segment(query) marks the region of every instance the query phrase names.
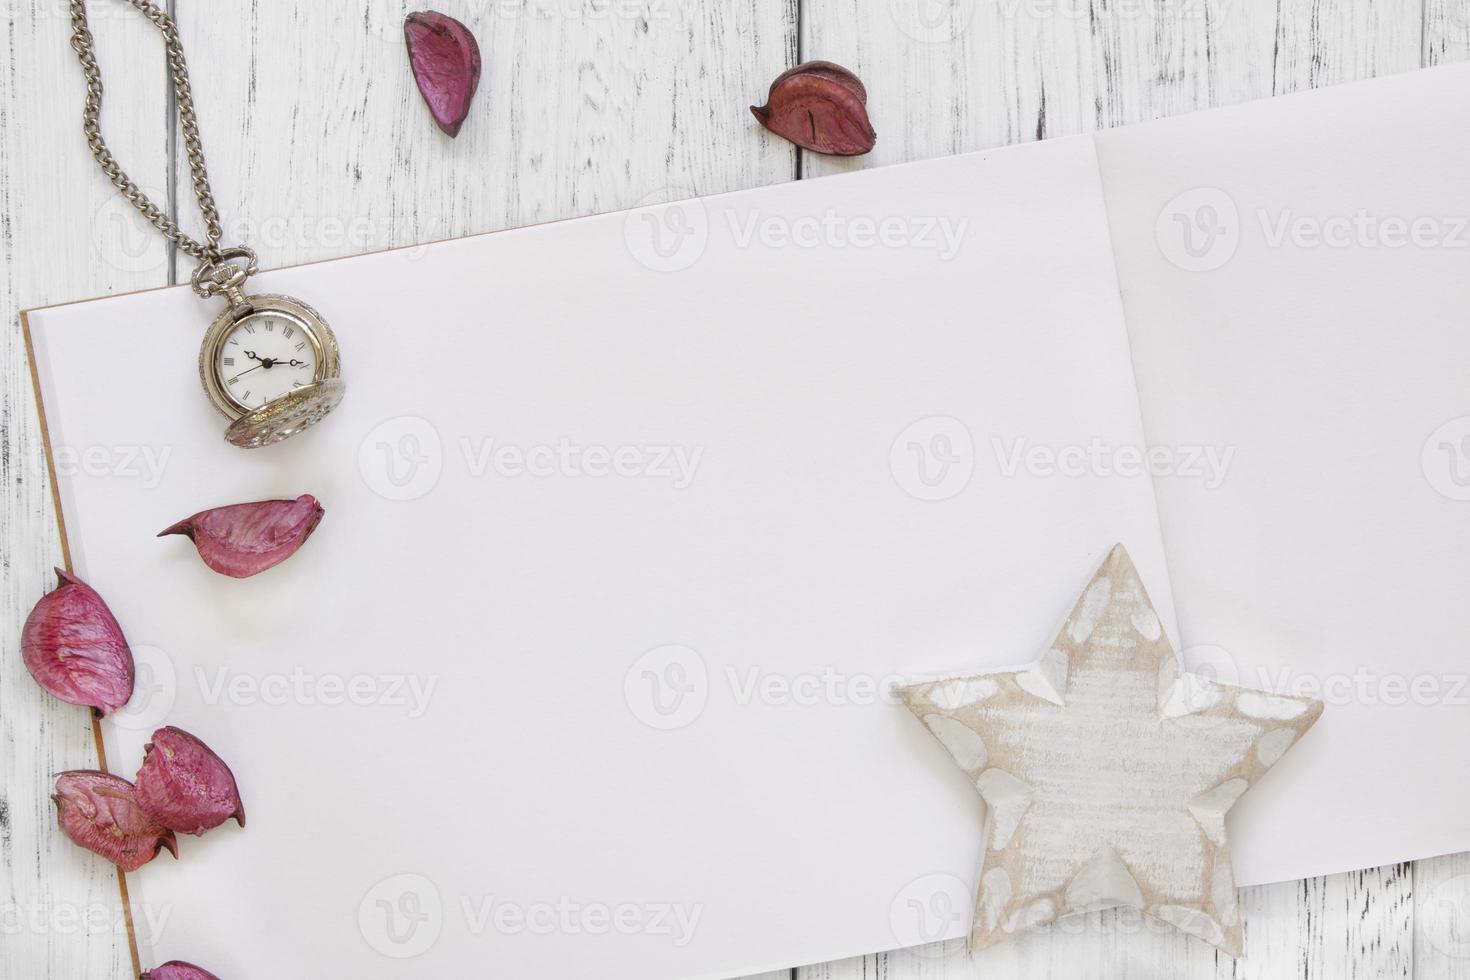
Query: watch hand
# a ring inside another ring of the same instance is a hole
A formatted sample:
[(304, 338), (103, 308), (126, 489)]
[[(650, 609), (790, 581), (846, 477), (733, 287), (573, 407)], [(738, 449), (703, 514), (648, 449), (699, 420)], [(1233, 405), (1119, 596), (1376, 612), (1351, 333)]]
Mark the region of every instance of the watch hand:
[(244, 351), (245, 356), (253, 360), (260, 361), (264, 361), (255, 352), (248, 350)]
[(241, 372), (232, 379), (230, 380), (237, 380), (247, 374), (266, 366), (264, 363), (263, 363)]

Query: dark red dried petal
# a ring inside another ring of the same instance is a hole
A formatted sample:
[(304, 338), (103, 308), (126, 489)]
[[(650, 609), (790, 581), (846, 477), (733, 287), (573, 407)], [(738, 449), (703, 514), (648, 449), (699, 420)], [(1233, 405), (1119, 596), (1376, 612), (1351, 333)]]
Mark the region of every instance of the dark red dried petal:
[(767, 106), (750, 108), (756, 118), (769, 130), (804, 148), (825, 154), (853, 156), (870, 152), (876, 144), (876, 136), (866, 110), (866, 91), (860, 80), (849, 70), (829, 62), (814, 61), (800, 65), (780, 75), (771, 86)]
[(126, 704), (132, 696), (135, 679), (134, 659), (119, 625), (98, 593), (79, 579), (57, 568), (58, 588), (41, 599), (29, 614), (23, 629), (22, 656), (29, 671), (43, 689), (66, 703), (89, 706), (106, 715)]
[(412, 70), (421, 93), (439, 127), (451, 137), (457, 137), (477, 90), (481, 73), (481, 55), (477, 40), (467, 27), (458, 20), (438, 12), (410, 13), (405, 22), (405, 36)]
[(58, 777), (53, 800), (58, 808), (58, 823), (65, 834), (76, 844), (111, 861), (124, 871), (135, 871), (151, 861), (160, 851), (167, 849), (177, 858), (177, 845), (174, 833), (146, 813), (138, 803), (133, 784), (119, 777), (97, 771), (72, 771)]
[(233, 817), (243, 827), (245, 823), (244, 809), (233, 773), (220, 757), (198, 738), (178, 728), (164, 727), (155, 732), (145, 750), (145, 760), (136, 777), (136, 794), (139, 805), (161, 824), (176, 832), (200, 835)]
[(140, 980), (220, 980), (217, 976), (195, 965), (181, 961), (171, 961), (142, 974)]
[(233, 505), (200, 512), (160, 532), (159, 537), (174, 534), (190, 536), (206, 565), (218, 573), (237, 578), (250, 577), (283, 562), (297, 551), (316, 528), (325, 512), (313, 495), (304, 495), (294, 500), (273, 500)]

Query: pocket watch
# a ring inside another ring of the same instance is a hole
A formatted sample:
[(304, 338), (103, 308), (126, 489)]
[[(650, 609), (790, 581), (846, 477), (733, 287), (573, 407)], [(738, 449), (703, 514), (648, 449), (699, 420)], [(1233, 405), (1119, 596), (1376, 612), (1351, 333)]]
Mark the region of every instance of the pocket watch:
[(230, 421), (225, 437), (233, 445), (253, 449), (284, 440), (323, 419), (340, 401), (344, 392), (337, 341), (322, 316), (301, 301), (278, 295), (248, 295), (242, 290), (247, 279), (257, 272), (256, 256), (248, 247), (222, 248), (223, 225), (210, 187), (183, 48), (173, 18), (153, 0), (128, 0), (164, 34), (167, 59), (196, 200), (205, 224), (202, 242), (188, 235), (130, 179), (108, 149), (100, 128), (103, 87), (84, 0), (70, 0), (73, 45), (88, 85), (82, 123), (89, 147), (103, 172), (131, 204), (171, 242), (200, 263), (190, 279), (194, 292), (205, 299), (223, 295), (229, 306), (208, 328), (199, 357), (199, 373), (207, 396)]
[(201, 295), (223, 295), (229, 304), (207, 331), (199, 355), (199, 371), (204, 390), (217, 409), (230, 420), (225, 439), (241, 448), (256, 448), (281, 441), (323, 419), (340, 401), (346, 388), (340, 377), (340, 356), (336, 339), (325, 319), (307, 304), (285, 295), (245, 295), (241, 289), (246, 278), (255, 271), (255, 258), (247, 248), (223, 250), (219, 261), (201, 265), (190, 282)]

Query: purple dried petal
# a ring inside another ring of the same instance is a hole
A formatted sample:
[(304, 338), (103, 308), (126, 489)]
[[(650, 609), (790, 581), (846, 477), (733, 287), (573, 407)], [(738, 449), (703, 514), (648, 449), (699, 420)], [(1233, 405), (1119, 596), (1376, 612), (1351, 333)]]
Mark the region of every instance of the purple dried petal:
[(466, 26), (456, 19), (437, 12), (410, 13), (405, 22), (405, 36), (412, 70), (421, 93), (439, 127), (451, 137), (457, 137), (478, 87), (481, 71), (481, 55), (476, 39)]
[(167, 848), (176, 859), (178, 855), (175, 835), (143, 810), (137, 800), (133, 784), (119, 777), (96, 771), (72, 771), (58, 776), (53, 799), (57, 806), (59, 826), (74, 843), (111, 861), (124, 871), (136, 871)]
[(172, 726), (156, 730), (145, 750), (145, 760), (136, 777), (136, 794), (139, 805), (163, 825), (176, 832), (200, 835), (234, 817), (243, 828), (245, 813), (234, 776), (223, 760), (195, 736)]
[(171, 961), (142, 974), (140, 980), (220, 980), (217, 976), (195, 965), (181, 961)]
[(204, 563), (216, 572), (236, 578), (247, 578), (280, 564), (296, 552), (313, 532), (324, 514), (324, 510), (312, 495), (304, 495), (294, 500), (272, 500), (226, 506), (198, 513), (162, 531), (158, 537), (179, 533), (191, 537)]
[(135, 662), (119, 624), (98, 593), (79, 579), (57, 568), (58, 588), (41, 599), (29, 614), (23, 629), (22, 652), (26, 666), (39, 685), (50, 694), (67, 703), (89, 706), (106, 715), (128, 703), (134, 690)]
[(772, 84), (766, 106), (750, 108), (765, 128), (807, 149), (826, 154), (853, 156), (870, 152), (876, 144), (876, 136), (866, 111), (866, 91), (860, 80), (851, 71), (830, 62), (815, 61), (799, 65), (779, 76)]

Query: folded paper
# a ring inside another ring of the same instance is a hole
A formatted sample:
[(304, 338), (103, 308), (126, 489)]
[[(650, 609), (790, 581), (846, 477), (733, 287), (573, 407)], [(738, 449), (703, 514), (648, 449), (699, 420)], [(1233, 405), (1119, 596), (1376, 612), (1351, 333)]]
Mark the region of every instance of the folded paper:
[(1050, 648), (1029, 669), (950, 679), (901, 688), (904, 702), (970, 776), (987, 806), (983, 858), (971, 937), (971, 948), (987, 947), (1063, 916), (1119, 906), (1130, 906), (1239, 957), (1243, 939), (1224, 817), (1232, 806), (1308, 730), (1322, 713), (1321, 701), (1249, 691), (1183, 672), (1133, 564), (1121, 544), (1112, 551), (1084, 592)]

